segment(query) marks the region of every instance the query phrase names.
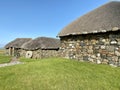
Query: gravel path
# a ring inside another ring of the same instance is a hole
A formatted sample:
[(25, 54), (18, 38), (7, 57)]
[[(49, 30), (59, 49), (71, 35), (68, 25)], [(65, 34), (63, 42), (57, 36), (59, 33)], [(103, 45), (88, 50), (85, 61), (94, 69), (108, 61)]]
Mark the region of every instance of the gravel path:
[(10, 63), (6, 63), (0, 64), (0, 67), (12, 66), (13, 65), (20, 64), (24, 64), (24, 63), (19, 61), (15, 56), (14, 59), (13, 57)]
[(12, 66), (13, 65), (20, 64), (24, 64), (24, 63), (17, 61), (16, 62), (12, 62), (8, 63), (0, 64), (0, 67)]

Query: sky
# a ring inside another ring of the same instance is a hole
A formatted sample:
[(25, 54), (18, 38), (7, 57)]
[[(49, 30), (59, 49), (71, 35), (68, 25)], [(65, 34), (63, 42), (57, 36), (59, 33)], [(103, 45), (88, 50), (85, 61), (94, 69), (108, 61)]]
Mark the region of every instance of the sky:
[(17, 38), (35, 38), (44, 36), (47, 37), (51, 37), (56, 38), (57, 34), (67, 25), (79, 17), (104, 4), (112, 0), (0, 0), (0, 47)]

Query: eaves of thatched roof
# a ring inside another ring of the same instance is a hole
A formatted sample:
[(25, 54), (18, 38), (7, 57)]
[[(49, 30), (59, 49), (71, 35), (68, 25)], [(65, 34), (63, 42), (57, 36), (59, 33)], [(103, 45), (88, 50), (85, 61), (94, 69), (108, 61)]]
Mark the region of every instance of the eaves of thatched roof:
[(33, 39), (29, 38), (16, 38), (16, 39), (12, 41), (5, 45), (5, 48), (9, 48), (12, 47), (17, 48), (21, 48), (22, 45), (27, 42)]
[(97, 33), (102, 32), (115, 31), (120, 29), (120, 2), (116, 1), (113, 1), (108, 3), (104, 5), (103, 5), (100, 7), (99, 7), (96, 9), (80, 17), (76, 20), (74, 21), (64, 28), (63, 29), (58, 35), (60, 37), (70, 35), (78, 35), (82, 34)]
[(60, 45), (60, 40), (59, 39), (44, 37), (39, 37), (35, 39), (25, 43), (26, 44), (23, 44), (21, 48), (25, 49), (26, 50), (31, 50), (44, 49), (49, 49), (47, 50), (52, 49), (58, 49)]

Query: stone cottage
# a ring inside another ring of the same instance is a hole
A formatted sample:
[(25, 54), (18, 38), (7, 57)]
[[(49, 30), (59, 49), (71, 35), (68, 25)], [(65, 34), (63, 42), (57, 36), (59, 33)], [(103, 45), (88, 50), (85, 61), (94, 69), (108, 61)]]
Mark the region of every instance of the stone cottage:
[(16, 56), (18, 53), (20, 56), (21, 50), (21, 46), (25, 43), (31, 40), (31, 38), (16, 38), (16, 39), (12, 41), (5, 45), (6, 53), (7, 55)]
[(74, 21), (64, 28), (63, 29), (58, 35), (60, 37), (61, 43), (60, 52), (61, 50), (61, 56), (67, 58), (81, 60), (88, 61), (100, 64), (101, 63), (113, 65), (119, 66), (120, 64), (120, 2), (114, 1), (113, 1), (101, 6), (94, 10), (80, 17), (76, 20)]
[(35, 59), (39, 58), (54, 57), (58, 56), (58, 52), (60, 44), (60, 40), (59, 39), (44, 37), (39, 37), (26, 43), (21, 46), (23, 47), (20, 47), (24, 50), (22, 51), (24, 54), (23, 53), (24, 57), (29, 58), (35, 58)]

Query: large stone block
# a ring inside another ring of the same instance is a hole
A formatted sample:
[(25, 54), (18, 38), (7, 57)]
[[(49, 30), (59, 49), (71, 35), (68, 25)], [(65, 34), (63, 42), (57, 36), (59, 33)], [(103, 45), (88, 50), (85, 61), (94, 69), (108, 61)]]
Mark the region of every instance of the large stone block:
[(106, 46), (106, 50), (110, 52), (114, 52), (115, 48), (114, 46)]
[(91, 54), (93, 54), (93, 50), (91, 49), (92, 50), (88, 49), (88, 53)]
[(93, 49), (93, 46), (88, 46), (88, 49)]
[(91, 62), (94, 62), (94, 59), (93, 58), (89, 58), (87, 59)]
[(107, 57), (106, 54), (101, 54), (101, 58), (104, 59), (108, 58)]
[(102, 62), (102, 64), (108, 64), (110, 62), (106, 59), (103, 59)]
[(88, 56), (83, 56), (83, 60), (88, 61), (89, 56), (88, 58)]
[(100, 57), (102, 55), (99, 53), (97, 53), (97, 57)]
[(112, 56), (107, 56), (107, 60), (112, 61)]
[(105, 45), (101, 45), (100, 48), (102, 49), (106, 49), (106, 46)]
[(118, 56), (120, 56), (120, 52), (116, 51), (115, 50), (115, 55)]
[(101, 64), (101, 60), (97, 59), (99, 60), (96, 60), (97, 65), (98, 64)]
[(83, 41), (81, 41), (80, 44), (81, 46), (85, 46), (85, 42)]
[(96, 59), (96, 56), (95, 55), (91, 55), (91, 58)]
[(104, 42), (100, 41), (99, 40), (98, 45), (104, 45)]
[(100, 49), (100, 46), (99, 45), (95, 45), (94, 48), (95, 49)]

